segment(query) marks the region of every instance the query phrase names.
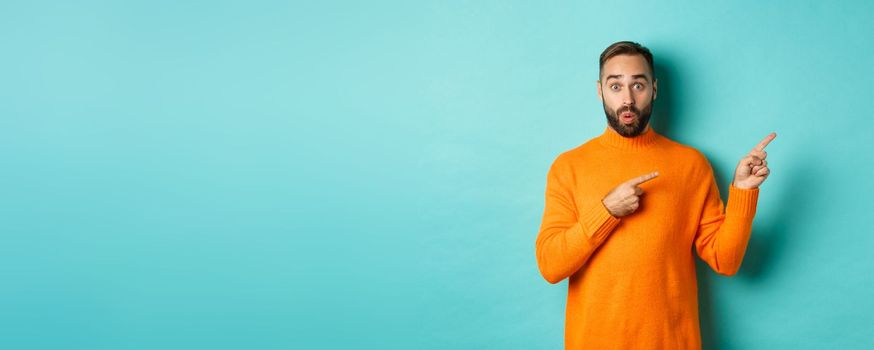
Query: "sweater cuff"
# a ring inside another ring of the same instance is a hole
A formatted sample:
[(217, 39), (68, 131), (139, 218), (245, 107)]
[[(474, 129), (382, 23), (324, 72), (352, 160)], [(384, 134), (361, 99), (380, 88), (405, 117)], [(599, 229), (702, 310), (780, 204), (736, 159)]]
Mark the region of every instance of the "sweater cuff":
[(755, 215), (757, 205), (757, 201), (759, 193), (759, 188), (747, 189), (736, 188), (732, 183), (729, 188), (729, 193), (728, 202), (726, 206), (726, 215), (749, 217)]
[(595, 242), (601, 242), (610, 234), (620, 221), (620, 219), (612, 216), (600, 201), (593, 209), (585, 212), (585, 214), (580, 216), (579, 222), (588, 238)]

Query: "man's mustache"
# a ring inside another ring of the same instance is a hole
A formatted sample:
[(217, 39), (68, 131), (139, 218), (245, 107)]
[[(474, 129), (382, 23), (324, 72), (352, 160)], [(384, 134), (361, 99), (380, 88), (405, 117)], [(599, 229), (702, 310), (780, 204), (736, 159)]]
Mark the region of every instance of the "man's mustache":
[(637, 115), (640, 115), (640, 111), (636, 108), (633, 106), (626, 106), (628, 107), (623, 107), (618, 110), (617, 110), (616, 114), (617, 116), (620, 115), (625, 112), (631, 112)]

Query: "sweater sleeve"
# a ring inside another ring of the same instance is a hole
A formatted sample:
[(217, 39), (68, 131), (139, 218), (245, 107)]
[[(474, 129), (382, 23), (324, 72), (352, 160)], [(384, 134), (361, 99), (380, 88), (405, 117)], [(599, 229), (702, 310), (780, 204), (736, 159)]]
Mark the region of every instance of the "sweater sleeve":
[(723, 204), (711, 167), (708, 172), (708, 186), (706, 198), (694, 241), (698, 255), (704, 261), (717, 273), (727, 276), (735, 275), (740, 268), (751, 233), (752, 224), (756, 210), (759, 189), (740, 189), (731, 184), (729, 188), (729, 197), (723, 214)]
[(536, 257), (539, 269), (543, 277), (550, 283), (557, 283), (573, 274), (584, 265), (595, 250), (603, 243), (621, 220), (610, 214), (600, 201), (596, 200), (591, 203), (582, 203), (586, 207), (577, 208), (567, 177), (571, 176), (554, 163), (547, 176), (545, 203), (545, 207), (541, 225), (536, 241)]

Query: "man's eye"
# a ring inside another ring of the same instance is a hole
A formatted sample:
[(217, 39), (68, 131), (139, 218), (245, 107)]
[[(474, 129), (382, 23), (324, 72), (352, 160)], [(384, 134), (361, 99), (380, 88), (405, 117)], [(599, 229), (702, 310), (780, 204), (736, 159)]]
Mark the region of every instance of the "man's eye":
[(609, 87), (613, 90), (617, 90), (619, 89), (619, 85), (618, 84), (614, 84)]
[(639, 83), (635, 83), (637, 84), (634, 84), (634, 88), (639, 90), (643, 88), (643, 85)]

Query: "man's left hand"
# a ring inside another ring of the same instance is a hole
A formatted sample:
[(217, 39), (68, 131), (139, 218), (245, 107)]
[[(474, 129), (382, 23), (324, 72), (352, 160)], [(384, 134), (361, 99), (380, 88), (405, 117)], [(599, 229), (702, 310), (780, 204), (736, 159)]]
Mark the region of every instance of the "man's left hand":
[(770, 169), (768, 168), (766, 159), (767, 155), (764, 149), (777, 135), (773, 132), (767, 136), (742, 159), (737, 166), (733, 182), (734, 186), (741, 189), (749, 189), (758, 188), (770, 174)]

